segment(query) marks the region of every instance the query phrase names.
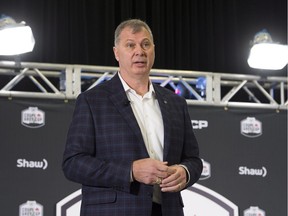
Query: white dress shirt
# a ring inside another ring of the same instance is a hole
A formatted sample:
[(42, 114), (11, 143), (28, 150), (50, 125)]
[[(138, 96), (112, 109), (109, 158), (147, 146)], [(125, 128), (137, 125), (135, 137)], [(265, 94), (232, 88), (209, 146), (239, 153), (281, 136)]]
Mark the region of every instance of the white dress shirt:
[[(123, 79), (119, 72), (119, 76), (127, 96), (130, 102), (132, 109), (141, 131), (147, 151), (151, 159), (152, 158), (163, 162), (164, 131), (163, 121), (161, 112), (155, 93), (152, 83), (150, 81), (149, 90), (144, 96), (142, 96), (136, 93), (136, 91), (129, 87), (127, 83)], [(161, 191), (159, 185), (154, 185), (153, 200), (154, 202), (161, 203)]]

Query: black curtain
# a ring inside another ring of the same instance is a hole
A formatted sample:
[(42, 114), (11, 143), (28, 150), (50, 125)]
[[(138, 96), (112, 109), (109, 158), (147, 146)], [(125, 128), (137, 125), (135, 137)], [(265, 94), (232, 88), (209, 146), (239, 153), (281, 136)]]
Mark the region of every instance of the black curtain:
[[(0, 3), (0, 14), (8, 15), (19, 21), (24, 20), (31, 26), (35, 36), (36, 44), (33, 52), (22, 56), (22, 61), (76, 64), (115, 66), (117, 65), (112, 52), (114, 32), (115, 27), (123, 20), (129, 18), (141, 18), (149, 24), (153, 32), (156, 46), (156, 58), (154, 68), (179, 69), (236, 73), (258, 73), (258, 71), (248, 68), (247, 59), (251, 41), (256, 33), (264, 28), (268, 30), (272, 36), (273, 40), (280, 43), (287, 44), (287, 0), (255, 0), (249, 1), (231, 0), (107, 0), (10, 0)], [(280, 75), (286, 74), (287, 67), (273, 74)], [(5, 58), (0, 56), (0, 60)]]

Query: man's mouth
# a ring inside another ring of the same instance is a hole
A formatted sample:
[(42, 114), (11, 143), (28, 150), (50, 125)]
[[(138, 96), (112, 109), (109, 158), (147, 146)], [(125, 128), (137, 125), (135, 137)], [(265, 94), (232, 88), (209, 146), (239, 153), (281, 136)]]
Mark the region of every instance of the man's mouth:
[(146, 61), (135, 61), (134, 64), (141, 66), (146, 65)]

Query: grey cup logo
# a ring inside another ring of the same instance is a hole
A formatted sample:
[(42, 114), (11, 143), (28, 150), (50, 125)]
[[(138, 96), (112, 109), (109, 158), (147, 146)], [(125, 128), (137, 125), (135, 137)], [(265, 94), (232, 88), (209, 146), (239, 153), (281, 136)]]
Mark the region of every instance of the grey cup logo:
[(37, 128), (41, 127), (45, 125), (45, 113), (41, 110), (37, 108), (39, 107), (29, 107), (29, 108), (22, 111), (21, 114), (21, 122), (23, 126), (30, 128)]
[(253, 117), (247, 117), (247, 118), (241, 121), (241, 134), (247, 137), (248, 137), (252, 138), (257, 137), (262, 135), (262, 123), (260, 121)]
[(20, 205), (19, 208), (19, 216), (43, 216), (43, 206), (35, 201), (30, 201), (28, 200), (27, 202)]
[[(185, 190), (181, 191), (182, 198), (184, 203), (184, 214), (189, 216), (211, 215), (221, 215), (238, 216), (238, 206), (237, 206), (229, 200), (216, 192), (210, 189), (199, 184), (195, 183), (192, 187), (190, 187)], [(56, 216), (80, 216), (80, 208), (82, 200), (81, 189), (79, 189), (61, 200), (56, 204)]]
[(258, 207), (256, 206), (252, 206), (248, 209), (244, 210), (244, 216), (265, 216), (265, 211), (264, 211)]

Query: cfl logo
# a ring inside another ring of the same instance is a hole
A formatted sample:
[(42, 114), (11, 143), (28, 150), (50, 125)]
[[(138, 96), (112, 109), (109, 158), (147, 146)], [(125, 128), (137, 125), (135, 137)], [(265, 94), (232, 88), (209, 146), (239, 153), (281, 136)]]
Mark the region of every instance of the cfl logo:
[(208, 121), (204, 120), (191, 120), (192, 125), (193, 129), (200, 129), (207, 128), (208, 126)]

